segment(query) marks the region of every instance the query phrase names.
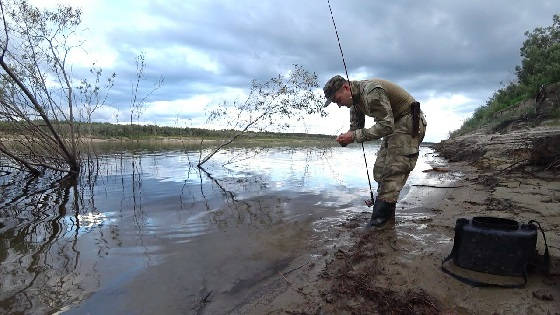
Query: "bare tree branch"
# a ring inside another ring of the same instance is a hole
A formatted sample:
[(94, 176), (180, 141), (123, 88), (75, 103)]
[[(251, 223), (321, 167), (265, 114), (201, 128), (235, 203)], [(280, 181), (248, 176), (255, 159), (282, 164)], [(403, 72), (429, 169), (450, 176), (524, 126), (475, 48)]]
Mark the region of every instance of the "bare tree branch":
[[(12, 139), (4, 147), (2, 153), (19, 164), (24, 161), (33, 168), (47, 168), (58, 171), (69, 172), (77, 176), (81, 168), (80, 149), (81, 138), (76, 119), (83, 108), (88, 110), (88, 122), (91, 122), (91, 114), (99, 105), (99, 87), (101, 71), (91, 72), (95, 77), (95, 83), (89, 84), (87, 93), (91, 92), (96, 95), (86, 101), (77, 95), (75, 88), (80, 88), (72, 74), (72, 68), (67, 62), (73, 48), (78, 47), (82, 42), (74, 39), (77, 27), (81, 22), (81, 11), (68, 6), (60, 6), (56, 9), (38, 9), (24, 0), (0, 0), (1, 17), (4, 28), (0, 56), (0, 121), (9, 122), (15, 132)], [(113, 75), (109, 80), (108, 88), (112, 87)], [(107, 97), (106, 93), (103, 104)]]
[(41, 175), (43, 173), (39, 171), (39, 170), (35, 168), (25, 160), (20, 158), (16, 155), (10, 152), (1, 141), (0, 143), (0, 151), (28, 169), (31, 173), (37, 176)]
[(223, 148), (229, 145), (251, 130), (262, 131), (267, 131), (273, 128), (277, 130), (289, 129), (291, 120), (301, 120), (310, 115), (317, 114), (325, 116), (322, 96), (315, 91), (319, 87), (316, 74), (309, 72), (300, 66), (294, 64), (294, 69), (287, 75), (278, 75), (264, 82), (252, 81), (250, 91), (244, 102), (233, 101), (231, 104), (226, 102), (211, 111), (208, 117), (208, 122), (217, 122), (226, 121), (229, 128), (234, 130), (232, 136), (212, 150), (197, 163), (199, 167), (205, 163)]

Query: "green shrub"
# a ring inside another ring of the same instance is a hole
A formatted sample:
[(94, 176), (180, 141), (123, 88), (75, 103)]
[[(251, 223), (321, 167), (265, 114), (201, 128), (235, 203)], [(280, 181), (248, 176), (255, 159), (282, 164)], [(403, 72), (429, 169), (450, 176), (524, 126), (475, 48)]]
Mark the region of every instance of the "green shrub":
[[(471, 118), (467, 119), (458, 130), (454, 131), (450, 135), (451, 137), (465, 134), (478, 129), (487, 125), (491, 122), (495, 125), (504, 121), (503, 117), (496, 121), (495, 114), (500, 111), (518, 104), (523, 101), (534, 97), (541, 87), (546, 84), (560, 81), (560, 16), (556, 14), (553, 17), (553, 25), (546, 27), (539, 27), (530, 32), (525, 33), (526, 39), (520, 49), (521, 61), (521, 66), (516, 66), (516, 71), (517, 79), (505, 86), (497, 90), (484, 105), (476, 109)], [(528, 113), (519, 113), (521, 115)]]

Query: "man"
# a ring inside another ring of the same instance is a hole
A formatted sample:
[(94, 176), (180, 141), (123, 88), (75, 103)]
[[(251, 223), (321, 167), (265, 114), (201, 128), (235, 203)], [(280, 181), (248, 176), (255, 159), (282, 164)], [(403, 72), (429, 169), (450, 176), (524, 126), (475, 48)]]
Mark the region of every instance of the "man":
[[(350, 108), (350, 131), (340, 135), (335, 139), (340, 145), (345, 146), (349, 143), (383, 139), (374, 167), (374, 179), (378, 184), (377, 194), (368, 228), (382, 226), (389, 220), (394, 218), (397, 199), (410, 173), (415, 166), (419, 152), (419, 146), (425, 136), (426, 120), (420, 109), (420, 104), (406, 91), (401, 87), (387, 80), (376, 79), (357, 81), (347, 81), (341, 75), (336, 75), (327, 82), (323, 88), (326, 99), (325, 107), (332, 102), (337, 103), (339, 107), (344, 106)], [(374, 118), (375, 124), (370, 128), (364, 128), (366, 115)]]

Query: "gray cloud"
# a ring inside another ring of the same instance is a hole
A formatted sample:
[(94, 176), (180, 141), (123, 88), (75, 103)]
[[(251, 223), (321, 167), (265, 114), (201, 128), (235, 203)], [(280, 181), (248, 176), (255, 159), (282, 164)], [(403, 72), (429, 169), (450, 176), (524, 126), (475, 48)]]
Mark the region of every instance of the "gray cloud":
[[(150, 16), (162, 23), (146, 31), (134, 26), (143, 21), (129, 21), (130, 28), (114, 28), (105, 34), (106, 41), (118, 52), (118, 62), (113, 70), (119, 74), (118, 82), (111, 95), (111, 102), (125, 106), (130, 103), (130, 86), (135, 74), (135, 54), (142, 50), (163, 52), (154, 56), (147, 54), (146, 89), (163, 74), (165, 85), (153, 95), (152, 100), (168, 100), (183, 99), (206, 93), (216, 93), (226, 88), (246, 88), (252, 79), (265, 79), (280, 72), (287, 71), (296, 63), (318, 74), (323, 83), (331, 75), (344, 72), (326, 0), (309, 2), (287, 0), (282, 2), (226, 1), (151, 1), (146, 9)], [(377, 1), (331, 1), (350, 74), (362, 73), (369, 77), (383, 77), (400, 83), (420, 98), (435, 93), (460, 93), (479, 102), (460, 110), (466, 112), (483, 103), (501, 83), (514, 78), (513, 68), (520, 63), (519, 51), (525, 31), (552, 23), (553, 12), (560, 12), (560, 1), (448, 1), (442, 0), (385, 2)], [(195, 62), (188, 62), (181, 47), (187, 47), (215, 63), (217, 68), (212, 71)]]

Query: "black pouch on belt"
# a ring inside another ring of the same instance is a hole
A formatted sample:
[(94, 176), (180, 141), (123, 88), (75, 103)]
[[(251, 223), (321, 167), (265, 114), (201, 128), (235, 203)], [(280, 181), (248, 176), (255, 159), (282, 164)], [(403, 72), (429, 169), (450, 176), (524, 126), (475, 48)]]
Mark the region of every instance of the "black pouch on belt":
[(420, 110), (420, 103), (416, 101), (410, 104), (410, 108), (412, 116), (412, 125), (413, 123), (412, 130), (412, 137), (417, 137), (419, 133)]

